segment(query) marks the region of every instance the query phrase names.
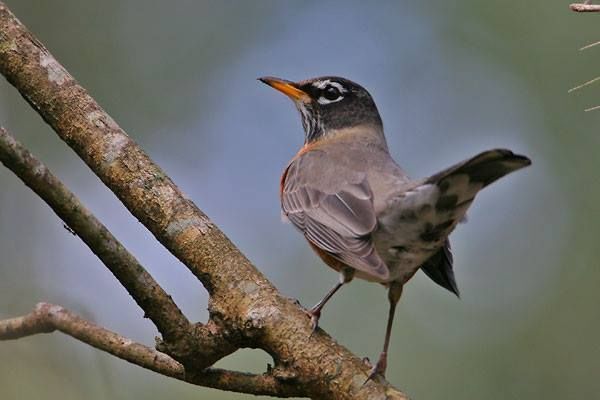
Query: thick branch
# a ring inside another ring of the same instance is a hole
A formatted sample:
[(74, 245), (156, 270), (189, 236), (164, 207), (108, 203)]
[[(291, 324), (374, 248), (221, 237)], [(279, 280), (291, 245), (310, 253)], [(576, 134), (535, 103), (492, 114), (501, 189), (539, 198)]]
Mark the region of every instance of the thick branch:
[(194, 384), (219, 389), (237, 392), (282, 397), (300, 397), (304, 395), (299, 387), (281, 381), (271, 374), (257, 375), (219, 369), (208, 369), (201, 372), (190, 373), (185, 371), (183, 365), (165, 354), (131, 340), (83, 319), (60, 306), (40, 302), (31, 313), (24, 316), (0, 321), (0, 340), (10, 340), (41, 333), (50, 333), (57, 330), (92, 346), (129, 362), (164, 375)]
[(358, 399), (377, 398), (404, 399), (404, 395), (384, 381), (363, 384), (367, 376), (368, 368), (362, 361), (322, 332), (312, 336), (305, 313), (290, 300), (280, 295), (270, 283), (229, 240), (173, 183), (101, 108), (47, 50), (10, 12), (0, 1), (0, 71), (53, 128), (57, 133), (87, 164), (149, 230), (200, 279), (211, 295), (209, 306), (212, 321), (239, 338), (239, 344), (262, 348), (272, 355), (277, 365), (297, 372), (296, 380), (307, 388), (309, 395), (314, 398), (341, 399)]

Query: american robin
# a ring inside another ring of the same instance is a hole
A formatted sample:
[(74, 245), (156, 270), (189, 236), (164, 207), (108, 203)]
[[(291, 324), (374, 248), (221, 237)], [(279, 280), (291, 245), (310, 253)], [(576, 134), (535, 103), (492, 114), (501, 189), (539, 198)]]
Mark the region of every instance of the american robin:
[(375, 103), (366, 89), (347, 79), (329, 76), (294, 82), (272, 77), (258, 79), (290, 97), (301, 114), (305, 135), (304, 145), (288, 165), (281, 178), (280, 193), (283, 214), (302, 233), (312, 248), (326, 264), (340, 273), (340, 280), (310, 312), (312, 325), (316, 330), (323, 307), (339, 288), (356, 277), (380, 283), (387, 287), (390, 306), (383, 349), (368, 378), (385, 374), (390, 337), (395, 309), (405, 283), (420, 269), (435, 282), (458, 296), (459, 292), (454, 277), (452, 256), (448, 236), (462, 219), (479, 191), (496, 180), (531, 163), (528, 158), (505, 149), (495, 149), (483, 152), (427, 178), (411, 180), (389, 154), (381, 119)]

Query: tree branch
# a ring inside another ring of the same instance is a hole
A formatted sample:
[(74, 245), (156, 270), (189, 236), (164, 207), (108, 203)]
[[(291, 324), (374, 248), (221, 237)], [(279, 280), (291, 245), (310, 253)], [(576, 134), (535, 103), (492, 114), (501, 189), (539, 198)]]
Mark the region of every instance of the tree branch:
[(188, 373), (180, 363), (165, 354), (131, 340), (83, 319), (60, 306), (46, 303), (38, 303), (32, 312), (24, 316), (0, 321), (0, 340), (11, 340), (42, 333), (50, 333), (57, 330), (98, 349), (106, 352), (131, 363), (164, 375), (193, 384), (235, 392), (282, 397), (300, 397), (305, 394), (300, 387), (285, 382), (278, 379), (270, 373), (260, 375), (210, 368), (200, 372)]
[(589, 1), (587, 1), (583, 3), (576, 3), (570, 4), (569, 8), (573, 11), (578, 12), (600, 12), (600, 5), (590, 4), (589, 5)]
[(17, 176), (53, 209), (56, 214), (81, 238), (123, 285), (143, 310), (146, 316), (152, 320), (166, 340), (176, 339), (190, 330), (191, 325), (171, 298), (158, 284), (153, 278), (110, 232), (48, 168), (11, 136), (4, 128), (0, 126), (0, 161)]
[(0, 127), (0, 161), (46, 202), (53, 210), (88, 246), (102, 261), (127, 290), (144, 312), (146, 317), (150, 318), (163, 336), (162, 348), (167, 348), (171, 354), (177, 354), (182, 359), (194, 354), (194, 360), (198, 356), (205, 361), (204, 367), (210, 366), (220, 359), (236, 350), (218, 330), (198, 324), (193, 326), (179, 309), (172, 299), (136, 259), (111, 233), (47, 167), (11, 136), (4, 128)]
[[(55, 131), (84, 161), (166, 248), (183, 262), (205, 286), (210, 294), (209, 309), (211, 321), (216, 329), (229, 333), (232, 345), (260, 348), (272, 355), (277, 367), (290, 371), (295, 383), (305, 387), (309, 396), (316, 399), (368, 399), (373, 398), (406, 399), (405, 395), (381, 379), (364, 384), (369, 368), (363, 361), (338, 344), (322, 331), (312, 336), (306, 313), (291, 301), (281, 295), (213, 223), (179, 190), (165, 173), (143, 152), (55, 59), (49, 52), (14, 16), (0, 1), (0, 71)], [(188, 368), (193, 368), (193, 359), (179, 360)]]

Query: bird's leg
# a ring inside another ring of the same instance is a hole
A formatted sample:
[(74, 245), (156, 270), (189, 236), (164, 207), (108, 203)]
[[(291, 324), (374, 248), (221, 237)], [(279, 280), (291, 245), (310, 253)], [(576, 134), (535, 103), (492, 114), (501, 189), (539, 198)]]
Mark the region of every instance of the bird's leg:
[(316, 331), (318, 327), (318, 323), (321, 315), (321, 311), (324, 306), (335, 293), (343, 286), (344, 282), (340, 279), (333, 288), (328, 291), (321, 301), (320, 301), (308, 311), (311, 320), (312, 334)]
[(372, 379), (378, 375), (384, 377), (387, 365), (387, 356), (393, 322), (396, 306), (402, 294), (403, 285), (397, 282), (391, 282), (388, 292), (388, 297), (390, 305), (385, 336), (383, 350), (380, 355), (376, 364), (373, 366), (365, 383)]
[(341, 270), (339, 280), (333, 288), (328, 291), (321, 301), (320, 301), (313, 307), (308, 311), (311, 320), (312, 334), (316, 331), (318, 327), (318, 323), (320, 318), (322, 309), (325, 305), (331, 298), (344, 284), (349, 282), (353, 279), (354, 273), (354, 269), (350, 268), (345, 268)]

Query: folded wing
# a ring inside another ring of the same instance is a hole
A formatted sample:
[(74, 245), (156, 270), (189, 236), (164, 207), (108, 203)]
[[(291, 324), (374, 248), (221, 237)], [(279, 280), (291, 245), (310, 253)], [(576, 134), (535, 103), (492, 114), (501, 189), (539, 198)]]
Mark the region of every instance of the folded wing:
[(387, 280), (389, 276), (388, 268), (375, 250), (371, 236), (377, 225), (371, 190), (364, 176), (356, 175), (349, 173), (347, 177), (336, 177), (330, 180), (326, 177), (327, 172), (324, 161), (324, 155), (317, 152), (309, 152), (294, 160), (288, 167), (282, 179), (281, 201), (283, 213), (304, 235), (311, 243), (345, 264), (381, 280)]

